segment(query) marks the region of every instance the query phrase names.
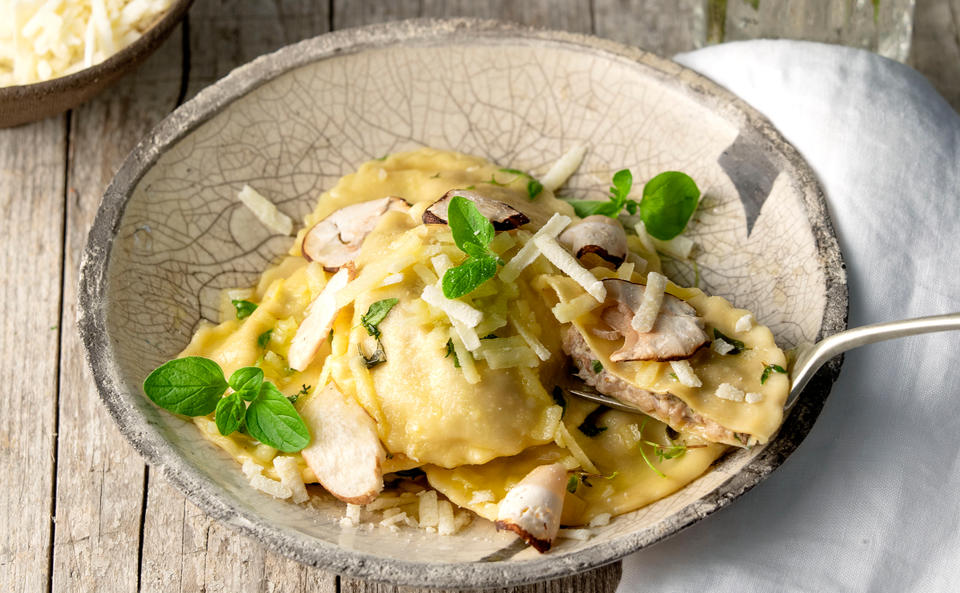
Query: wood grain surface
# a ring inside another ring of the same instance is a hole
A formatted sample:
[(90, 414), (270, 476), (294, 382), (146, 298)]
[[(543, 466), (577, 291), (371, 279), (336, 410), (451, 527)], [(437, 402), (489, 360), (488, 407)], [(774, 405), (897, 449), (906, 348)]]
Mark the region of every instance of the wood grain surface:
[[(608, 37), (667, 55), (696, 48), (703, 38), (702, 0), (279, 0), (197, 0), (187, 20), (143, 67), (97, 98), (67, 114), (14, 129), (0, 130), (0, 205), (7, 231), (0, 236), (0, 290), (5, 308), (0, 335), (0, 531), (0, 592), (120, 592), (421, 593), (427, 589), (390, 586), (341, 577), (291, 561), (210, 519), (151, 470), (125, 441), (101, 404), (84, 361), (75, 326), (77, 268), (101, 194), (124, 158), (149, 129), (186, 99), (241, 64), (284, 45), (331, 30), (410, 17), (472, 16), (505, 20)], [(960, 0), (918, 0), (910, 64), (925, 74), (955, 108), (960, 107)], [(498, 593), (611, 593), (621, 579), (619, 562), (582, 575), (514, 589), (498, 589)]]

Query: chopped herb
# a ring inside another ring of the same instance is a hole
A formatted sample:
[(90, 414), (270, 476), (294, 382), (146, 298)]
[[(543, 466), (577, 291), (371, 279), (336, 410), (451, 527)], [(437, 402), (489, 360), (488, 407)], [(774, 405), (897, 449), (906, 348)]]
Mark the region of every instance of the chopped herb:
[(368, 334), (375, 337), (379, 340), (381, 333), (378, 326), (384, 319), (390, 311), (400, 300), (396, 298), (388, 298), (372, 303), (365, 314), (361, 316), (360, 323), (366, 330)]
[(496, 334), (492, 333), (487, 335), (480, 338), (482, 340), (497, 339), (498, 337)]
[[(588, 487), (593, 487), (589, 480), (595, 478), (601, 478), (607, 480), (613, 480), (619, 473), (617, 470), (608, 475), (592, 473), (588, 473), (581, 470), (578, 470), (575, 476), (578, 477), (581, 483)], [(568, 489), (569, 487), (569, 481), (568, 483)]]
[(608, 407), (601, 405), (586, 416), (582, 423), (578, 426), (578, 430), (585, 435), (592, 438), (607, 430), (607, 426), (599, 426), (596, 424), (600, 417), (610, 409)]
[(448, 224), (458, 248), (469, 256), (458, 266), (448, 269), (443, 276), (442, 287), (444, 295), (448, 298), (457, 298), (469, 293), (494, 276), (497, 271), (497, 265), (503, 263), (499, 256), (489, 249), (489, 244), (495, 236), (495, 231), (491, 222), (481, 214), (474, 203), (461, 196), (454, 196), (450, 201), (448, 209)]
[(307, 395), (312, 387), (311, 385), (302, 384), (301, 390), (294, 394), (287, 397), (291, 404), (295, 404), (299, 398)]
[(716, 339), (722, 340), (735, 348), (728, 353), (730, 354), (738, 354), (744, 350), (747, 349), (744, 342), (731, 338), (722, 333), (717, 329), (715, 327), (713, 331), (715, 340)]
[(464, 188), (466, 190), (473, 190), (475, 189), (475, 185), (471, 185)]
[(543, 190), (543, 185), (536, 179), (528, 173), (516, 169), (502, 168), (499, 171), (506, 173), (525, 178), (527, 179), (526, 189), (530, 200), (534, 200)]
[(592, 363), (592, 369), (594, 373), (598, 373), (602, 372), (604, 368), (602, 364), (599, 360), (593, 360)]
[(245, 300), (234, 299), (230, 301), (236, 309), (236, 319), (241, 320), (249, 316), (257, 309), (258, 305), (252, 302)]
[(556, 405), (560, 406), (562, 408), (561, 419), (565, 415), (567, 404), (562, 387), (555, 386), (552, 391), (552, 397)]
[(498, 186), (502, 186), (506, 185), (505, 183), (501, 183), (497, 181), (496, 182), (495, 175), (491, 173), (491, 177), (490, 180), (486, 182), (492, 185)]
[(385, 161), (390, 155), (389, 153), (381, 157), (375, 159), (373, 160), (380, 161)]
[(614, 173), (608, 201), (594, 200), (573, 200), (569, 201), (578, 216), (582, 218), (592, 215), (604, 215), (616, 219), (625, 207), (631, 215), (635, 213), (640, 204), (634, 200), (629, 200), (627, 197), (632, 187), (632, 174), (627, 168)]
[(273, 329), (269, 329), (258, 336), (257, 341), (258, 346), (262, 349), (265, 349), (270, 341)]
[(441, 177), (440, 176), (440, 172), (438, 172), (429, 178), (433, 179)]
[(786, 374), (787, 372), (785, 368), (779, 365), (774, 364), (770, 364), (765, 366), (760, 379), (761, 384), (764, 384), (768, 379), (771, 373), (774, 372)]
[[(669, 445), (665, 446), (655, 442), (647, 440), (642, 440), (637, 444), (641, 454), (648, 467), (665, 479), (666, 475), (653, 465), (643, 449), (643, 445), (648, 445), (652, 447), (659, 463), (660, 462), (681, 457), (690, 449), (705, 447), (707, 445), (686, 445), (683, 441), (671, 439), (669, 439)], [(648, 419), (644, 419), (640, 427), (641, 435)]]
[(378, 338), (377, 340), (377, 350), (369, 357), (365, 355), (360, 344), (357, 345), (358, 352), (362, 359), (367, 369), (371, 368), (387, 361), (382, 344)]
[(674, 372), (670, 372), (669, 375), (673, 380), (678, 381), (679, 381), (678, 377), (677, 376)]
[(448, 339), (446, 346), (446, 350), (445, 359), (453, 355), (454, 364), (455, 368), (461, 368), (460, 362), (453, 343), (452, 339)]
[(332, 343), (334, 335), (334, 332), (332, 328), (329, 330), (328, 337), (328, 342), (330, 342)]
[(577, 475), (571, 475), (568, 480), (566, 488), (567, 491), (572, 494), (576, 493), (579, 484), (579, 480)]

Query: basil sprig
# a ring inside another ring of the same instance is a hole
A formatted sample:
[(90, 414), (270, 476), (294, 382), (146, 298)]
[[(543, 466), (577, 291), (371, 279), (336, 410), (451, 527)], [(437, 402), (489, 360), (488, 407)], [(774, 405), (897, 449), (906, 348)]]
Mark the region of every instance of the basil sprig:
[[(236, 370), (227, 381), (219, 364), (207, 358), (192, 356), (168, 361), (153, 371), (144, 381), (143, 388), (147, 396), (160, 407), (172, 412), (188, 416), (205, 416), (215, 412), (215, 422), (220, 433), (226, 436), (244, 428), (254, 439), (284, 452), (297, 452), (310, 443), (309, 430), (289, 400), (271, 382), (265, 382), (262, 370), (255, 367), (246, 367)], [(233, 391), (225, 397), (221, 397), (228, 387)]]
[(640, 215), (649, 234), (659, 240), (669, 240), (681, 234), (699, 203), (700, 191), (693, 179), (684, 173), (675, 171), (662, 172), (648, 181), (643, 190), (643, 197), (639, 206)]
[(454, 196), (450, 201), (448, 209), (448, 223), (457, 247), (469, 256), (459, 265), (446, 271), (442, 280), (442, 291), (447, 298), (456, 298), (468, 294), (488, 280), (494, 277), (497, 271), (497, 265), (503, 263), (497, 254), (488, 248), (495, 235), (495, 231), (491, 222), (481, 214), (473, 202), (461, 196)]

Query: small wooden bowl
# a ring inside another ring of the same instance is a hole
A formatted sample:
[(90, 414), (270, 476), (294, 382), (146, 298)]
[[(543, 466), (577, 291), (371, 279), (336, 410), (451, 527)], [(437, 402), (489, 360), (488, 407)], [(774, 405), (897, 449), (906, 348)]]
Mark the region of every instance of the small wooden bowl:
[(160, 46), (183, 17), (194, 0), (176, 0), (169, 10), (138, 39), (100, 63), (72, 74), (33, 84), (0, 87), (0, 129), (35, 121), (61, 113), (91, 98), (137, 67)]

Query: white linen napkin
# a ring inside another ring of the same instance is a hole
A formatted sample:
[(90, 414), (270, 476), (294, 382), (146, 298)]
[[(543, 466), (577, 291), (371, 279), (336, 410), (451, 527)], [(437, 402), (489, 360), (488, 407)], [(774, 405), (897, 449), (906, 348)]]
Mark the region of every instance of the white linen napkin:
[[(841, 376), (812, 432), (785, 464), (736, 503), (666, 541), (626, 558), (619, 593), (823, 591), (917, 592), (960, 591), (960, 335), (950, 331), (877, 344), (847, 353)], [(851, 326), (960, 310), (960, 118), (921, 75), (906, 66), (861, 50), (794, 41), (751, 41), (720, 45), (677, 56), (676, 60), (731, 90), (765, 114), (811, 165), (823, 186), (848, 268)]]

